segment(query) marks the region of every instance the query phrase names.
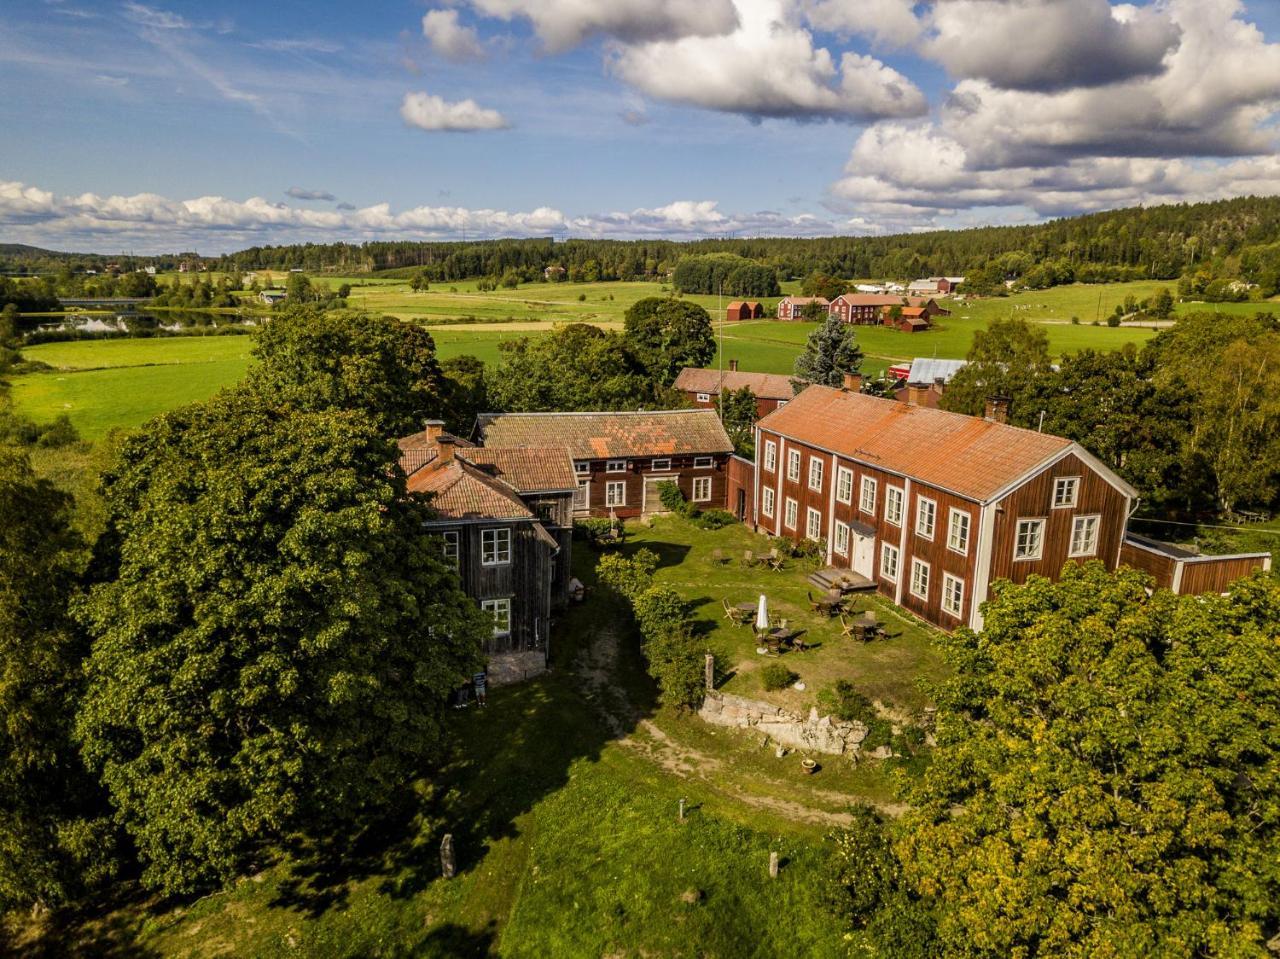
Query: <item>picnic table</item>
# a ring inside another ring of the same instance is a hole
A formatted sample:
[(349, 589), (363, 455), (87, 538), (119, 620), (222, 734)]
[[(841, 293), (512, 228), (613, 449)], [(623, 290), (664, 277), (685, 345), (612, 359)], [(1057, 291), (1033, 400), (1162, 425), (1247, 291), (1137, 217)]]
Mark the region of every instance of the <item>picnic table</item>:
[(829, 617), (833, 617), (842, 611), (844, 601), (843, 594), (838, 590), (831, 590), (815, 600), (812, 593), (808, 594), (811, 607), (816, 611)]
[(752, 622), (757, 612), (757, 604), (752, 602), (746, 602), (730, 605), (727, 600), (724, 602), (726, 618), (738, 625), (747, 625)]

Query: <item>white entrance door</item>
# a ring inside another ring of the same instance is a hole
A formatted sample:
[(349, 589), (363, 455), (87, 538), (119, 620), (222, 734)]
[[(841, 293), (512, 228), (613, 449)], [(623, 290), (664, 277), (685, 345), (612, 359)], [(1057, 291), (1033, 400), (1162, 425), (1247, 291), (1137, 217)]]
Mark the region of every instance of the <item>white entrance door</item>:
[(873, 573), (874, 537), (853, 533), (854, 543), (852, 566), (853, 571), (871, 580)]

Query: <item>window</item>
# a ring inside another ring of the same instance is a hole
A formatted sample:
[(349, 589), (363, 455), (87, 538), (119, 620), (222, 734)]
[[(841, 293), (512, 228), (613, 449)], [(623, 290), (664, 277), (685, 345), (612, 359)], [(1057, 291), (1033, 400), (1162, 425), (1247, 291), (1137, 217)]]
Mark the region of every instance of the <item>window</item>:
[(710, 395), (707, 393), (697, 393), (696, 398), (697, 402), (704, 403), (710, 402)]
[(852, 499), (853, 479), (853, 474), (852, 470), (846, 467), (838, 467), (837, 472), (837, 482), (836, 497), (837, 501), (846, 504), (851, 504)]
[(943, 580), (941, 604), (943, 611), (957, 618), (962, 617), (964, 593), (964, 581), (949, 573), (944, 573)]
[(809, 464), (809, 468), (808, 485), (810, 489), (819, 492), (822, 490), (824, 470), (824, 464), (822, 460), (815, 457), (810, 457)]
[(1100, 519), (1097, 515), (1075, 517), (1073, 521), (1070, 551), (1070, 556), (1075, 557), (1093, 556), (1097, 554), (1098, 535)]
[(787, 400), (778, 400), (775, 409), (780, 409), (785, 406), (786, 406), (789, 401)]
[(765, 517), (774, 518), (775, 498), (775, 490), (769, 487), (762, 488), (762, 501), (761, 505), (762, 513)]
[(914, 557), (912, 563), (910, 587), (911, 594), (917, 598), (927, 601), (930, 576), (930, 564)]
[(801, 458), (800, 450), (791, 450), (788, 454), (788, 462), (787, 477), (789, 480), (798, 482), (800, 480)]
[(1055, 479), (1053, 509), (1070, 508), (1076, 505), (1079, 481), (1079, 477), (1064, 477)]
[(589, 508), (590, 491), (590, 480), (580, 480), (573, 498), (573, 506), (575, 510), (580, 510)]
[(798, 504), (796, 500), (788, 497), (785, 502), (785, 509), (784, 524), (786, 528), (795, 530), (797, 524), (798, 510)]
[(1019, 560), (1035, 560), (1041, 558), (1043, 547), (1043, 535), (1044, 519), (1019, 519), (1017, 525), (1014, 559)]
[(696, 477), (693, 481), (693, 491), (692, 500), (695, 502), (709, 502), (712, 497), (712, 482), (711, 477)]
[(493, 637), (499, 637), (509, 636), (511, 631), (511, 599), (498, 599), (481, 601), (481, 609), (493, 616)]
[(656, 472), (666, 472), (671, 470), (671, 459), (656, 459), (652, 461), (651, 469)]
[(948, 539), (948, 548), (963, 555), (967, 555), (970, 529), (970, 513), (952, 508), (949, 514)]
[(444, 542), (443, 549), (443, 556), (450, 564), (456, 567), (459, 563), (459, 534), (456, 530), (442, 533)]
[(860, 488), (860, 504), (859, 508), (863, 512), (874, 514), (876, 507), (877, 485), (877, 481), (872, 478), (864, 476), (861, 481)]
[(881, 559), (881, 574), (884, 579), (893, 582), (897, 582), (899, 563), (899, 548), (886, 544), (882, 544)]
[(488, 528), (482, 531), (482, 564), (486, 566), (503, 565), (511, 562), (511, 528)]
[(608, 507), (617, 507), (626, 505), (626, 485), (625, 481), (614, 481), (606, 483), (606, 494), (605, 505)]
[(834, 525), (834, 551), (840, 555), (848, 555), (850, 527), (842, 521), (837, 520)]
[(918, 536), (933, 541), (936, 519), (936, 501), (922, 497), (917, 500), (916, 526), (915, 530)]
[(695, 457), (693, 467), (694, 469), (705, 469), (712, 468), (714, 464), (713, 457), (707, 456)]
[(807, 538), (814, 541), (821, 539), (821, 530), (822, 520), (821, 513), (817, 510), (810, 507), (807, 511), (806, 534)]
[(777, 445), (775, 441), (771, 440), (766, 440), (764, 446), (764, 469), (769, 472), (775, 472), (777, 464)]
[(574, 461), (574, 467), (575, 473), (582, 475), (589, 474), (590, 470), (590, 465), (589, 461), (582, 460), (584, 461)]
[(626, 472), (627, 468), (627, 462), (625, 459), (607, 460), (606, 471), (610, 473)]
[(903, 489), (898, 487), (887, 487), (886, 491), (885, 510), (884, 518), (888, 523), (901, 527), (903, 520)]

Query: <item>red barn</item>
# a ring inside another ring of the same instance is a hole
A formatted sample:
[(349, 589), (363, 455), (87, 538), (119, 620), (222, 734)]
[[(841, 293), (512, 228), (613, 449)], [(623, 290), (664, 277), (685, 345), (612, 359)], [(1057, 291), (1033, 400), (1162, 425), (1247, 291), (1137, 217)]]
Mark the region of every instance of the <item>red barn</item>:
[(733, 301), (728, 306), (726, 312), (726, 320), (731, 322), (763, 318), (764, 312), (762, 304), (757, 301)]

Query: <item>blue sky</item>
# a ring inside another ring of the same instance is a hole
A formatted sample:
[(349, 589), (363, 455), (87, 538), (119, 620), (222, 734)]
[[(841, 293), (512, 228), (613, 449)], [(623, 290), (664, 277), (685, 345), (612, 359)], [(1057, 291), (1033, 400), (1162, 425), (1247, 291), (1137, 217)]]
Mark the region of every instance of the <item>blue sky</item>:
[(515, 235), (669, 236), (868, 233), (1030, 220), (1114, 206), (1280, 191), (1273, 137), (1280, 72), (1280, 3), (1237, 0), (1163, 0), (1137, 5), (1078, 0), (602, 0), (598, 6), (561, 0), (461, 0), (451, 3), (222, 3), (67, 0), (7, 0), (0, 13), (0, 239), (67, 248), (219, 251), (256, 243), (317, 239)]

